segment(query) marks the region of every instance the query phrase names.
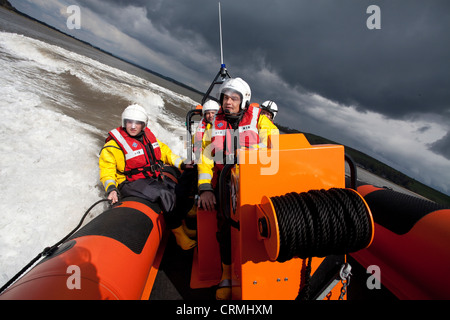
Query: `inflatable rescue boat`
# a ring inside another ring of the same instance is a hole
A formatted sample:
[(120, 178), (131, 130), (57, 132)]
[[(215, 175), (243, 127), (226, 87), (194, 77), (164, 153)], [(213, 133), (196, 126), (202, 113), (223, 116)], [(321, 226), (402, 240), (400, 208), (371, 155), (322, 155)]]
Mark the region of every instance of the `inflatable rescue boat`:
[[(231, 221), (232, 275), (232, 298), (238, 300), (314, 300), (363, 299), (380, 289), (394, 299), (450, 299), (450, 254), (447, 247), (450, 242), (450, 210), (430, 201), (400, 194), (390, 190), (367, 185), (357, 186), (357, 173), (355, 164), (345, 153), (344, 146), (331, 144), (311, 145), (303, 134), (271, 135), (267, 149), (238, 150), (238, 165), (225, 165), (219, 179), (219, 211)], [(164, 278), (159, 279), (162, 264), (166, 272), (188, 258), (189, 266), (176, 273), (190, 286), (185, 296), (192, 298), (198, 290), (214, 287), (220, 282), (221, 264), (218, 243), (216, 239), (217, 225), (216, 213), (198, 209), (195, 221), (198, 245), (189, 256), (176, 250), (172, 262), (164, 265), (164, 261), (170, 253), (168, 242), (171, 238), (165, 227), (164, 218), (159, 205), (137, 198), (126, 198), (92, 220), (59, 245), (46, 253), (44, 258), (0, 293), (0, 299), (104, 299), (145, 300), (158, 296)], [(188, 111), (186, 124), (191, 138), (192, 117), (202, 114), (200, 109)], [(379, 273), (374, 274), (382, 289), (375, 286), (368, 288), (368, 278), (374, 266)], [(220, 83), (217, 78), (229, 75), (222, 68), (213, 83)], [(350, 169), (350, 182), (346, 183), (346, 163)], [(214, 299), (214, 292), (206, 298)], [(193, 154), (189, 145), (188, 156)]]
[[(310, 145), (303, 134), (283, 134), (272, 138), (270, 148), (266, 150), (239, 150), (240, 164), (226, 166), (221, 177), (221, 208), (232, 221), (232, 297), (239, 300), (276, 299), (345, 299), (352, 296), (352, 285), (365, 284), (369, 275), (352, 276), (351, 285), (348, 281), (351, 274), (349, 260), (367, 269), (370, 265), (379, 267), (382, 286), (398, 299), (450, 299), (450, 279), (446, 274), (450, 268), (450, 255), (446, 246), (450, 241), (450, 210), (429, 201), (399, 194), (394, 191), (362, 184), (357, 189), (345, 186), (345, 164), (348, 160), (341, 145)], [(150, 299), (168, 237), (159, 205), (137, 198), (128, 198), (102, 213), (79, 230), (2, 293), (0, 299)], [(217, 225), (216, 214), (198, 209), (196, 221), (198, 246), (194, 250), (189, 284), (192, 290), (217, 286), (222, 273), (218, 245), (215, 236)]]

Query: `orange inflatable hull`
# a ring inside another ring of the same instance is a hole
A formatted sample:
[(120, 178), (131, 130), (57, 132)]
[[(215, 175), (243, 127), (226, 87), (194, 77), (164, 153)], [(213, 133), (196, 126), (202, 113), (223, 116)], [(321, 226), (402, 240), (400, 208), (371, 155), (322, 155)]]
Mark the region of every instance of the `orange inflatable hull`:
[(365, 199), (371, 209), (375, 223), (375, 234), (372, 245), (368, 248), (351, 254), (353, 258), (365, 268), (372, 266), (379, 266), (381, 284), (399, 299), (415, 300), (432, 299), (450, 299), (450, 278), (448, 274), (450, 267), (450, 255), (448, 247), (450, 240), (450, 210), (433, 202), (429, 201), (390, 190), (367, 185), (358, 187), (358, 191)]
[(68, 240), (64, 243), (51, 255), (43, 260), (15, 283), (0, 295), (0, 299), (37, 300), (63, 300), (120, 299), (131, 300), (148, 299), (160, 260), (158, 250), (164, 234), (165, 224), (158, 206), (137, 198), (130, 198), (104, 212), (83, 227)]

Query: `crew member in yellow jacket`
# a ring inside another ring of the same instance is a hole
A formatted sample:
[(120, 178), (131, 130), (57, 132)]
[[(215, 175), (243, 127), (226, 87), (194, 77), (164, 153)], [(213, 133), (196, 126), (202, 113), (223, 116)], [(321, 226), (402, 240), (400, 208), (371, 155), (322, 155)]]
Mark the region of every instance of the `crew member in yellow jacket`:
[[(278, 128), (265, 116), (260, 114), (261, 109), (250, 103), (251, 91), (247, 83), (240, 78), (232, 78), (223, 83), (220, 89), (220, 98), (221, 110), (217, 113), (211, 128), (211, 140), (202, 153), (201, 162), (197, 163), (198, 173), (198, 187), (199, 195), (198, 206), (210, 211), (216, 209), (216, 199), (218, 195), (217, 179), (224, 165), (230, 163), (237, 164), (236, 150), (242, 148), (267, 148), (269, 135), (279, 134)], [(222, 266), (222, 276), (215, 295), (218, 300), (231, 299), (231, 220), (221, 215), (221, 210), (217, 210), (218, 227), (217, 238), (219, 243)]]
[(193, 149), (195, 156), (196, 160), (200, 160), (201, 153), (206, 144), (205, 145), (206, 141), (210, 142), (211, 127), (214, 120), (215, 115), (220, 108), (219, 104), (213, 100), (207, 100), (202, 108), (202, 119), (199, 124), (195, 133), (192, 138), (193, 142)]
[(180, 247), (185, 250), (195, 247), (196, 241), (188, 238), (182, 225), (183, 216), (179, 215), (181, 211), (176, 209), (176, 193), (177, 179), (180, 173), (178, 169), (185, 170), (187, 166), (181, 157), (173, 153), (167, 145), (158, 140), (147, 125), (149, 117), (142, 106), (135, 104), (127, 107), (122, 114), (122, 125), (110, 131), (105, 144), (101, 151), (99, 160), (100, 178), (108, 197), (113, 204), (119, 201), (119, 197), (135, 196), (159, 203), (164, 213), (164, 217), (167, 225), (173, 232)]
[[(271, 135), (278, 135), (279, 131), (272, 121), (260, 112), (261, 110), (254, 103), (250, 104), (251, 90), (247, 83), (240, 78), (228, 79), (221, 87), (220, 92), (222, 107), (216, 117), (211, 128), (209, 137), (203, 141), (204, 145), (201, 160), (197, 165), (198, 169), (198, 187), (200, 195), (198, 206), (208, 210), (213, 210), (216, 203), (215, 196), (213, 192), (217, 183), (216, 178), (224, 163), (230, 161), (230, 156), (234, 156), (237, 148), (267, 148), (268, 138)], [(237, 135), (239, 139), (238, 144), (233, 144), (233, 138)]]
[[(202, 118), (195, 132), (192, 136), (192, 142), (193, 150), (196, 162), (200, 160), (202, 151), (203, 149), (210, 140), (211, 130), (211, 126), (216, 113), (220, 107), (216, 101), (212, 100), (209, 100), (205, 102), (203, 106), (197, 105), (196, 109), (202, 110)], [(192, 170), (183, 172), (183, 179), (179, 185), (181, 198), (179, 204), (189, 209), (184, 216), (195, 217), (197, 212), (197, 206), (195, 203), (195, 198), (198, 193), (197, 184), (198, 178), (197, 167), (196, 164)], [(196, 235), (196, 233), (191, 232), (186, 226), (185, 229), (190, 237)]]

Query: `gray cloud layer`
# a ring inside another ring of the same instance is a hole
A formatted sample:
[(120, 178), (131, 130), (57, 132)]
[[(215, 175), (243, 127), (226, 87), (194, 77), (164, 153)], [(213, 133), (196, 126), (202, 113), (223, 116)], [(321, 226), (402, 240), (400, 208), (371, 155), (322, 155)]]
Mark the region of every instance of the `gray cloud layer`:
[[(232, 66), (233, 71), (258, 69), (258, 63), (265, 63), (278, 73), (283, 80), (293, 86), (299, 86), (310, 92), (317, 93), (340, 103), (356, 105), (362, 109), (374, 110), (393, 117), (401, 117), (414, 112), (438, 112), (449, 109), (450, 93), (448, 89), (450, 84), (449, 66), (450, 46), (448, 39), (450, 2), (446, 1), (377, 1), (381, 9), (381, 30), (370, 30), (365, 26), (368, 15), (365, 10), (373, 1), (342, 0), (338, 1), (325, 0), (313, 1), (236, 1), (222, 3), (226, 63)], [(214, 51), (218, 45), (217, 4), (210, 1), (145, 1), (141, 0), (133, 1), (110, 0), (102, 2), (102, 7), (96, 1), (78, 1), (100, 13), (107, 14), (104, 3), (110, 3), (113, 7), (134, 5), (147, 8), (147, 16), (156, 28), (170, 32), (171, 36), (183, 41), (190, 38), (200, 37), (206, 47), (197, 49)], [(172, 48), (157, 43), (131, 22), (125, 29), (126, 33), (167, 54), (174, 55)], [(184, 57), (192, 68), (205, 67), (195, 65), (188, 57)], [(179, 58), (183, 59), (184, 54), (180, 53)]]
[[(298, 129), (320, 134), (357, 148), (389, 163), (399, 169), (443, 190), (450, 191), (450, 187), (441, 174), (450, 163), (450, 45), (448, 39), (450, 2), (446, 0), (384, 0), (380, 1), (354, 0), (222, 0), (224, 52), (225, 61), (232, 76), (241, 76), (250, 83), (256, 103), (273, 98), (280, 107), (279, 123)], [(71, 4), (78, 4), (82, 8), (85, 28), (75, 35), (101, 44), (104, 48), (147, 67), (193, 86), (200, 90), (205, 90), (220, 66), (217, 2), (208, 0), (70, 0)], [(365, 24), (370, 15), (365, 11), (373, 3), (381, 8), (381, 30), (369, 30)], [(47, 0), (46, 3), (69, 4), (67, 0)], [(423, 172), (428, 167), (434, 167), (436, 172)], [(103, 28), (110, 28), (109, 33), (101, 34)], [(20, 1), (12, 0), (13, 6)]]

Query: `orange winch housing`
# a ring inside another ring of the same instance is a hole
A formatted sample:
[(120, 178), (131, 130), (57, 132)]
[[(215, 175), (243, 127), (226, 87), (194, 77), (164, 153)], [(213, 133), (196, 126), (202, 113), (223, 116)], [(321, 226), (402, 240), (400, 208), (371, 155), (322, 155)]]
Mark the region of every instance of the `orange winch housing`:
[[(258, 228), (258, 217), (265, 213), (261, 204), (263, 198), (283, 195), (290, 192), (304, 192), (315, 189), (345, 188), (345, 160), (344, 147), (340, 145), (311, 145), (303, 134), (285, 134), (271, 137), (270, 148), (257, 150), (240, 150), (239, 163), (232, 171), (232, 189), (236, 196), (236, 205), (232, 207), (231, 218), (239, 224), (239, 230), (232, 227), (232, 299), (295, 299), (301, 287), (301, 274), (306, 262), (298, 257), (282, 263), (271, 260), (266, 248), (266, 240), (260, 236)], [(215, 235), (217, 228), (214, 213), (199, 210), (197, 216), (198, 244), (191, 281), (191, 287), (206, 287), (219, 282), (221, 273), (219, 251)], [(311, 275), (316, 270), (324, 258), (313, 258)], [(339, 285), (327, 297), (333, 299), (338, 298), (340, 291)]]

